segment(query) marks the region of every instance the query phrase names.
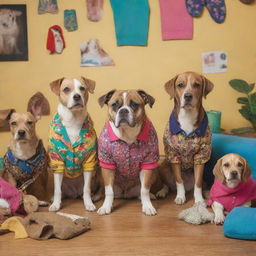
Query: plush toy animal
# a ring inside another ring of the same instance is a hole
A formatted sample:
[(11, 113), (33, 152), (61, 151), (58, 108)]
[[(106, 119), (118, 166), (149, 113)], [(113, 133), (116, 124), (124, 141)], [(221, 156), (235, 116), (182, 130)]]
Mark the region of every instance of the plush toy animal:
[(200, 202), (196, 203), (190, 208), (184, 210), (180, 212), (180, 213), (178, 216), (179, 219), (183, 220), (188, 223), (196, 225), (203, 224), (209, 222), (213, 222), (214, 218), (214, 214), (208, 211), (206, 207), (206, 203), (204, 202)]

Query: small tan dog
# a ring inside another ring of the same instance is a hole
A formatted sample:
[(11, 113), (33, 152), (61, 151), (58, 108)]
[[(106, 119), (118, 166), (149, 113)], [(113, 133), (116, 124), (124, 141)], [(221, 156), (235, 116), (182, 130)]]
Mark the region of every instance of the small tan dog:
[(175, 204), (184, 204), (186, 200), (185, 191), (191, 190), (194, 185), (194, 194), (195, 202), (203, 201), (202, 190), (202, 181), (204, 168), (204, 164), (210, 159), (211, 151), (211, 132), (206, 114), (202, 104), (202, 99), (206, 97), (212, 90), (214, 85), (207, 79), (203, 76), (194, 72), (186, 72), (176, 76), (165, 84), (165, 90), (170, 95), (171, 99), (174, 98), (174, 107), (164, 133), (164, 143), (167, 162), (171, 165), (171, 173), (170, 166), (166, 163), (159, 168), (162, 179), (167, 185), (163, 190), (158, 192), (158, 196), (163, 197), (168, 193), (168, 187), (172, 188), (176, 186), (177, 192), (175, 200)]
[(225, 219), (224, 210), (229, 212), (235, 207), (242, 205), (249, 206), (251, 205), (251, 201), (256, 199), (256, 182), (252, 179), (251, 174), (251, 170), (247, 162), (244, 158), (237, 154), (232, 153), (224, 156), (218, 160), (214, 168), (213, 173), (215, 177), (215, 181), (211, 189), (210, 194), (210, 200), (208, 201), (208, 205), (211, 205), (213, 210), (215, 214), (214, 223), (217, 224), (223, 224)]
[(87, 105), (89, 94), (94, 92), (95, 86), (95, 82), (83, 77), (78, 78), (62, 78), (50, 83), (51, 91), (57, 95), (59, 99), (59, 103), (57, 111), (50, 125), (49, 149), (50, 163), (50, 167), (54, 174), (54, 195), (53, 202), (48, 211), (56, 211), (60, 210), (62, 198), (67, 197), (75, 198), (79, 197), (83, 197), (85, 209), (93, 212), (96, 208), (92, 201), (91, 195), (91, 191), (94, 192), (97, 188), (99, 172), (94, 173), (97, 167), (97, 140), (96, 133), (93, 126), (93, 123), (87, 111)]
[(8, 9), (0, 9), (0, 54), (12, 54), (16, 53), (16, 54), (20, 53), (20, 49), (19, 51), (17, 44), (17, 40), (19, 35), (19, 28), (17, 23), (16, 18), (17, 17), (22, 15), (22, 12), (20, 11)]
[(99, 103), (102, 108), (105, 103), (108, 107), (108, 119), (99, 137), (98, 146), (99, 159), (105, 186), (105, 199), (103, 205), (99, 208), (98, 213), (100, 215), (110, 214), (112, 207), (114, 198), (129, 198), (140, 197), (142, 205), (142, 212), (148, 215), (155, 215), (156, 211), (151, 202), (150, 197), (150, 189), (156, 178), (157, 164), (159, 158), (157, 134), (152, 124), (148, 119), (145, 112), (145, 105), (148, 104), (151, 108), (155, 101), (153, 97), (141, 90), (113, 90), (99, 98)]
[(48, 157), (41, 140), (37, 136), (35, 127), (36, 123), (41, 117), (41, 115), (49, 115), (49, 103), (42, 93), (38, 92), (29, 99), (28, 106), (28, 113), (17, 113), (15, 112), (9, 115), (9, 122), (12, 138), (10, 142), (10, 146), (4, 158), (4, 165), (5, 165), (3, 177), (6, 181), (18, 188), (27, 192), (35, 196), (39, 199), (45, 199), (48, 174)]

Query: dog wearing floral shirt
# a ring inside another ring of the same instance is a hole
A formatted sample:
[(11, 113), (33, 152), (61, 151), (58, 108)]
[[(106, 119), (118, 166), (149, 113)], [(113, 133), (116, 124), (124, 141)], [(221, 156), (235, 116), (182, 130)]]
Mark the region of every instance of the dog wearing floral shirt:
[(159, 168), (162, 180), (166, 182), (165, 193), (159, 191), (158, 195), (163, 196), (168, 192), (168, 187), (173, 188), (173, 185), (177, 188), (177, 194), (175, 200), (175, 204), (184, 204), (186, 200), (185, 191), (191, 190), (194, 185), (194, 198), (196, 203), (204, 200), (202, 194), (202, 184), (204, 165), (210, 158), (211, 152), (211, 131), (208, 122), (207, 116), (202, 105), (202, 100), (214, 87), (213, 83), (201, 75), (193, 72), (186, 72), (176, 76), (165, 84), (165, 89), (170, 96), (174, 99), (174, 107), (165, 130), (163, 139), (167, 163), (163, 164), (162, 168)]
[(129, 198), (141, 196), (142, 210), (146, 215), (155, 215), (156, 211), (151, 202), (150, 197), (150, 189), (156, 177), (156, 173), (157, 163), (159, 159), (158, 141), (156, 132), (152, 124), (148, 119), (145, 113), (145, 105), (148, 104), (151, 108), (154, 103), (154, 98), (141, 90), (123, 90), (119, 91), (113, 90), (99, 98), (99, 103), (102, 108), (104, 104), (108, 104), (108, 114), (109, 118), (104, 127), (99, 138), (98, 145), (98, 151), (99, 159), (105, 186), (105, 199), (103, 204), (98, 211), (99, 215), (110, 214), (114, 198)]
[(70, 197), (75, 198), (83, 195), (84, 204), (87, 211), (92, 211), (96, 210), (91, 198), (91, 181), (95, 174), (94, 170), (97, 163), (97, 139), (91, 118), (88, 114), (86, 109), (89, 93), (94, 93), (95, 82), (86, 78), (83, 77), (79, 78), (62, 78), (52, 82), (50, 85), (51, 89), (59, 98), (58, 112), (54, 117), (50, 127), (49, 148), (50, 166), (54, 174), (54, 195), (53, 202), (48, 211), (56, 211), (60, 209), (62, 197)]

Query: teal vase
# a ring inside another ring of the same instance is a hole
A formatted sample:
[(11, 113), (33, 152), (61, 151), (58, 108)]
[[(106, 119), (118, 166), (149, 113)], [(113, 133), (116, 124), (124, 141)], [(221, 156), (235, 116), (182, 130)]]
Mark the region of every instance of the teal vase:
[(207, 114), (210, 126), (213, 133), (220, 133), (221, 119), (221, 112), (216, 110), (211, 110), (206, 112)]

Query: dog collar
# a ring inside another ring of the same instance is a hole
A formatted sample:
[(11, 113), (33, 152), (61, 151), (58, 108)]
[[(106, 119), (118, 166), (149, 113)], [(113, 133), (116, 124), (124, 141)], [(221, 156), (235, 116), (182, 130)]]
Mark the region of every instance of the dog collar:
[(172, 134), (176, 134), (181, 133), (185, 136), (187, 137), (191, 137), (195, 134), (200, 137), (202, 137), (204, 136), (208, 126), (208, 118), (205, 112), (204, 113), (204, 117), (201, 123), (198, 128), (195, 129), (195, 130), (188, 134), (180, 127), (180, 125), (175, 117), (174, 111), (173, 110), (169, 119), (169, 130)]

